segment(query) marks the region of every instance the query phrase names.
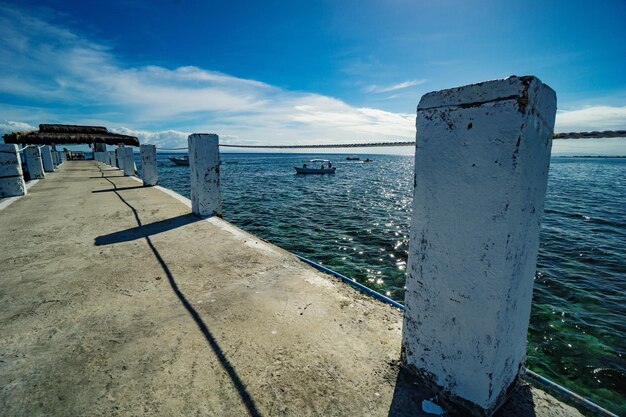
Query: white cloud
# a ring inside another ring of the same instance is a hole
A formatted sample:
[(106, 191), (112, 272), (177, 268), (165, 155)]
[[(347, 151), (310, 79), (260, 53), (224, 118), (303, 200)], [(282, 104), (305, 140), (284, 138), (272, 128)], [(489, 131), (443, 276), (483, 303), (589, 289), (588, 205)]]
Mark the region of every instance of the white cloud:
[[(413, 117), (369, 108), (356, 108), (338, 99), (313, 93), (289, 91), (254, 80), (244, 79), (219, 72), (188, 66), (171, 69), (159, 66), (131, 66), (120, 63), (109, 48), (82, 38), (64, 28), (59, 28), (10, 8), (0, 6), (0, 35), (6, 45), (0, 52), (0, 92), (26, 102), (33, 114), (47, 116), (47, 120), (24, 120), (32, 123), (49, 122), (82, 123), (96, 121), (119, 131), (126, 129), (140, 132), (144, 140), (162, 143), (179, 142), (183, 136), (179, 132), (210, 131), (218, 133), (223, 137), (237, 137), (248, 144), (287, 143), (378, 141), (387, 138), (411, 138), (414, 134)], [(14, 114), (18, 120), (28, 113), (23, 107), (6, 105), (2, 106), (6, 118)]]
[(370, 85), (364, 88), (366, 92), (381, 93), (390, 92), (399, 90), (414, 86), (423, 84), (428, 81), (425, 79), (420, 79), (418, 80), (410, 80), (388, 86)]
[(12, 121), (5, 121), (0, 123), (0, 135), (2, 134), (16, 132), (22, 132), (35, 130), (38, 128), (27, 123)]
[(605, 130), (626, 130), (626, 106), (619, 107), (601, 106), (595, 106), (578, 109), (563, 111), (558, 111), (556, 117), (555, 131), (560, 132), (602, 131)]

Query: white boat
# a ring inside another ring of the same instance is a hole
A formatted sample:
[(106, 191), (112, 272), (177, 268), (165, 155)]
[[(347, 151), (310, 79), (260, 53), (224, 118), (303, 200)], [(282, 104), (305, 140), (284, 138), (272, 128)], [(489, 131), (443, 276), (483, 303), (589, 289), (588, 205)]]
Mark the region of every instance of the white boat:
[[(326, 159), (313, 159), (309, 162), (318, 162), (322, 163), (320, 168), (314, 167), (309, 167), (305, 164), (301, 167), (294, 167), (297, 174), (334, 174), (336, 169), (337, 168), (333, 167), (331, 161)], [(324, 164), (328, 163), (328, 165)]]
[(295, 168), (297, 174), (334, 174), (336, 169), (335, 167), (329, 168), (314, 168), (294, 167), (294, 170)]
[(184, 166), (189, 166), (189, 158), (188, 156), (184, 156), (182, 157), (168, 157), (168, 159), (174, 163), (174, 164)]

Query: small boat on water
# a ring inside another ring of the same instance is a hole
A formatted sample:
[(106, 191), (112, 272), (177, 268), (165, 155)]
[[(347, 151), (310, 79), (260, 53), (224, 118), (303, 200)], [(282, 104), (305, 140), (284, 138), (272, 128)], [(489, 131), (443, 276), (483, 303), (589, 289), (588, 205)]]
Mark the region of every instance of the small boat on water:
[(294, 167), (297, 174), (334, 174), (336, 169), (334, 166), (333, 168), (330, 160), (322, 159), (313, 159), (309, 162), (321, 162), (321, 167), (308, 167), (306, 163), (301, 167)]
[(362, 162), (366, 163), (373, 162), (373, 160), (372, 160), (368, 158), (362, 161)]
[(189, 166), (189, 158), (188, 156), (178, 157), (171, 157), (173, 156), (167, 158), (174, 163), (174, 164), (182, 166)]
[(295, 168), (297, 174), (334, 174), (336, 169), (335, 167), (329, 168), (316, 168), (294, 167), (294, 170)]
[(360, 157), (356, 156), (350, 156), (345, 158), (347, 159), (345, 160), (352, 161), (359, 161), (360, 159)]

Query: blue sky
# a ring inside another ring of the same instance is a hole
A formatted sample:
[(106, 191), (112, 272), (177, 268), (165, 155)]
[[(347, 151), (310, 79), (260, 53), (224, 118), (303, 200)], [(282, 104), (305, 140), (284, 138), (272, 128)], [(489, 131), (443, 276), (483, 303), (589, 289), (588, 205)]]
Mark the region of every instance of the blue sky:
[[(414, 138), (414, 112), (420, 97), (427, 92), (512, 75), (535, 74), (558, 92), (557, 132), (591, 130), (626, 129), (626, 24), (626, 1), (540, 1), (384, 0), (221, 2), (179, 0), (159, 1), (38, 1), (0, 2), (0, 129), (7, 131), (27, 129), (40, 123), (97, 123), (163, 146), (181, 146), (190, 132), (203, 131), (218, 132), (225, 143), (308, 143), (398, 140)], [(626, 154), (626, 139), (592, 141), (563, 141), (555, 143), (554, 152)]]

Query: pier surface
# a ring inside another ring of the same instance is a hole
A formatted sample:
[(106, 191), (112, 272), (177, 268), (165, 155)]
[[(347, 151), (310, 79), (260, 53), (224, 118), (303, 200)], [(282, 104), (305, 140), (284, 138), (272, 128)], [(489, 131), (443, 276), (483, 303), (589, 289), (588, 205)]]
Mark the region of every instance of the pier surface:
[[(185, 203), (156, 188), (147, 188), (118, 170), (93, 161), (69, 161), (30, 189), (29, 194), (0, 211), (0, 414), (10, 416), (128, 416), (132, 415), (275, 416), (424, 416), (419, 388), (399, 367), (402, 312), (359, 293), (343, 283), (306, 266), (289, 253), (252, 236), (216, 217), (205, 221), (193, 216)], [(519, 388), (497, 416), (578, 416), (582, 414), (540, 390), (524, 385)]]

